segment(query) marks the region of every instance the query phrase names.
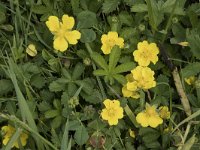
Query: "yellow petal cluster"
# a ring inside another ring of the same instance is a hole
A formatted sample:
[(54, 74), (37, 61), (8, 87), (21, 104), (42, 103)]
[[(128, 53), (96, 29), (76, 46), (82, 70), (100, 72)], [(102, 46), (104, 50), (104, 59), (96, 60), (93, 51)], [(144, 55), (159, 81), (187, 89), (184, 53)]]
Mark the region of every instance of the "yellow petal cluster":
[(135, 99), (138, 99), (140, 96), (138, 92), (138, 88), (136, 80), (135, 82), (132, 74), (128, 74), (127, 76), (126, 74), (127, 84), (123, 86), (122, 91), (123, 96), (128, 98), (131, 97)]
[(123, 109), (120, 105), (120, 102), (118, 100), (114, 100), (106, 99), (106, 101), (105, 99), (103, 103), (105, 106), (106, 107), (102, 110), (101, 115), (102, 119), (107, 120), (110, 126), (115, 125), (119, 124), (118, 123), (118, 119), (122, 119), (123, 117)]
[(156, 84), (154, 76), (155, 73), (151, 69), (147, 67), (138, 66), (130, 72), (132, 73), (134, 79), (137, 83), (138, 88), (140, 88), (144, 90), (146, 90), (156, 86)]
[(170, 118), (170, 114), (169, 110), (167, 106), (163, 106), (159, 107), (159, 113), (161, 118), (165, 119), (169, 119)]
[(102, 50), (104, 54), (110, 54), (112, 48), (116, 45), (120, 47), (121, 48), (125, 47), (124, 46), (124, 39), (120, 37), (118, 37), (118, 33), (116, 32), (111, 31), (109, 32), (107, 33), (109, 34), (103, 34), (101, 38), (102, 45), (101, 50)]
[(37, 55), (37, 51), (35, 45), (33, 44), (29, 44), (27, 48), (26, 47), (26, 52), (28, 55), (33, 57)]
[(62, 17), (62, 21), (59, 21), (58, 17), (56, 16), (50, 16), (46, 22), (46, 24), (49, 29), (54, 36), (54, 40), (53, 45), (54, 49), (55, 49), (62, 52), (66, 51), (68, 47), (68, 44), (72, 44), (73, 45), (77, 44), (77, 43), (81, 36), (81, 34), (80, 32), (76, 30), (72, 30), (73, 26), (74, 26), (75, 22), (74, 18), (67, 15), (63, 15)]
[[(16, 129), (10, 125), (6, 126), (3, 126), (2, 129), (4, 135), (3, 140), (3, 144), (6, 145), (9, 141), (13, 135), (15, 133)], [(25, 146), (27, 142), (28, 136), (26, 133), (21, 133), (20, 137), (19, 137), (20, 139), (20, 143), (21, 141), (22, 146)], [(20, 148), (19, 147), (18, 140), (16, 140), (13, 145), (12, 147)]]
[(158, 60), (158, 56), (157, 56), (159, 52), (159, 48), (157, 47), (156, 43), (149, 43), (146, 41), (142, 41), (144, 42), (139, 42), (137, 46), (137, 51), (136, 49), (133, 53), (134, 59), (137, 63), (138, 61), (139, 66), (148, 66), (150, 63), (151, 61), (155, 65)]
[(141, 124), (142, 127), (146, 127), (151, 126), (149, 127), (155, 128), (159, 125), (163, 123), (163, 122), (162, 118), (161, 118), (156, 110), (156, 108), (153, 104), (153, 106), (151, 106), (147, 104), (146, 107), (146, 108), (142, 113), (141, 111), (138, 115), (137, 113), (136, 120), (139, 124)]
[(176, 43), (179, 45), (183, 46), (184, 47), (189, 46), (189, 43), (185, 41), (186, 42), (182, 42)]
[(184, 78), (185, 82), (189, 85), (191, 85), (195, 83), (196, 79), (196, 77), (195, 76), (191, 76), (188, 78)]

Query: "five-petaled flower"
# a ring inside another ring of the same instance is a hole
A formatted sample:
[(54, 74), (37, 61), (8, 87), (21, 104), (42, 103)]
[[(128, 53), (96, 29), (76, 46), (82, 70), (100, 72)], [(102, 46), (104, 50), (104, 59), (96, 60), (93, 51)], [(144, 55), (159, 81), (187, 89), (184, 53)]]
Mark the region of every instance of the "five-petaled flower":
[[(6, 145), (9, 141), (13, 135), (15, 133), (16, 129), (10, 125), (6, 126), (4, 126), (1, 128), (3, 132), (4, 135), (3, 140), (3, 144)], [(20, 139), (21, 145), (24, 146), (25, 146), (27, 142), (28, 136), (26, 133), (22, 132), (19, 137)], [(12, 148), (13, 147), (19, 148), (18, 140), (16, 140), (13, 144)]]
[(154, 106), (155, 105), (151, 106), (148, 104), (146, 104), (146, 110), (137, 114), (136, 119), (136, 121), (140, 124), (141, 124), (142, 127), (146, 127), (151, 126), (149, 127), (155, 128), (159, 125), (163, 123), (163, 122), (162, 118), (161, 118), (156, 110), (156, 107)]
[(118, 37), (118, 33), (117, 32), (109, 31), (107, 35), (105, 34), (102, 35), (101, 39), (102, 45), (101, 50), (102, 50), (104, 54), (110, 54), (110, 53), (112, 49), (115, 45), (120, 46), (118, 47), (123, 48), (124, 46), (124, 39), (120, 37)]
[(76, 30), (72, 30), (73, 26), (74, 26), (75, 22), (74, 18), (67, 15), (63, 15), (62, 17), (62, 21), (63, 22), (59, 21), (58, 17), (54, 16), (50, 16), (46, 22), (46, 24), (49, 29), (54, 36), (54, 40), (53, 45), (54, 49), (55, 49), (62, 52), (68, 49), (68, 44), (72, 44), (73, 45), (77, 44), (78, 40), (81, 36), (81, 34), (80, 32)]
[(155, 73), (151, 69), (147, 67), (138, 66), (130, 72), (132, 73), (134, 79), (137, 83), (137, 86), (142, 89), (145, 90), (149, 89), (156, 86), (156, 84), (154, 76)]
[(151, 61), (155, 65), (158, 60), (158, 56), (157, 56), (159, 52), (159, 48), (157, 47), (156, 43), (150, 43), (150, 44), (146, 41), (142, 41), (144, 42), (139, 42), (137, 46), (137, 51), (136, 49), (133, 53), (134, 59), (140, 66), (148, 66), (150, 63)]
[(114, 100), (106, 99), (106, 101), (105, 99), (103, 103), (105, 106), (106, 107), (102, 110), (101, 115), (102, 119), (107, 120), (110, 126), (115, 125), (119, 124), (118, 123), (118, 119), (122, 119), (123, 117), (123, 109), (120, 105), (120, 102), (118, 100)]

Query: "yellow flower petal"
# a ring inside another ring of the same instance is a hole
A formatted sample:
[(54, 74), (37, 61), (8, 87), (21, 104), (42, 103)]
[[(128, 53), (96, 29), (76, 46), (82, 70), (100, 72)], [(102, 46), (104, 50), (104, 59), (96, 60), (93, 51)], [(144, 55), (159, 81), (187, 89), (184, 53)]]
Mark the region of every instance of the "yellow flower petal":
[(133, 130), (129, 129), (129, 133), (130, 137), (135, 138), (135, 132)]
[(108, 121), (108, 122), (110, 126), (115, 125), (119, 124), (118, 123), (118, 118), (110, 118)]
[(131, 97), (132, 95), (132, 91), (128, 90), (127, 87), (128, 86), (123, 86), (122, 89), (122, 93), (124, 97)]
[(54, 43), (53, 44), (55, 49), (62, 52), (66, 50), (67, 50), (68, 46), (68, 45), (67, 41), (63, 38), (61, 37), (57, 37), (54, 41)]
[(189, 43), (187, 42), (180, 42), (176, 44), (183, 46), (184, 47), (189, 46)]
[(148, 118), (148, 122), (149, 126), (152, 126), (150, 127), (155, 128), (159, 125), (163, 123), (163, 121), (159, 116), (153, 115), (155, 116), (151, 116)]
[(37, 55), (37, 51), (35, 45), (31, 44), (29, 44), (26, 50), (26, 52), (28, 55), (33, 57)]
[(50, 16), (48, 19), (48, 21), (46, 21), (46, 24), (49, 29), (51, 32), (55, 32), (59, 30), (60, 26), (60, 23), (58, 17), (54, 16)]
[(147, 113), (141, 112), (136, 116), (136, 121), (140, 124), (141, 124), (142, 127), (147, 127), (149, 125), (148, 122), (148, 116), (145, 114)]
[(118, 33), (116, 32), (111, 31), (109, 32), (108, 33), (108, 38), (111, 39), (117, 39), (118, 37)]
[(62, 18), (62, 28), (71, 29), (72, 29), (75, 23), (75, 21), (73, 17), (69, 17), (68, 15), (63, 15)]
[(111, 50), (112, 49), (108, 46), (104, 44), (103, 44), (101, 48), (101, 50), (102, 50), (104, 54), (110, 54)]
[(65, 37), (69, 43), (69, 44), (73, 44), (73, 45), (77, 44), (78, 40), (79, 38), (80, 40), (81, 34), (79, 31), (75, 30), (71, 31), (65, 33)]
[(196, 79), (196, 77), (195, 76), (191, 76), (188, 78), (184, 78), (184, 81), (189, 85), (191, 85), (195, 83)]
[(136, 91), (137, 89), (137, 82), (133, 81), (135, 82), (128, 82), (127, 85), (127, 89), (131, 91)]
[(161, 118), (165, 119), (169, 119), (170, 118), (170, 114), (169, 110), (167, 106), (163, 106), (159, 107), (159, 113)]

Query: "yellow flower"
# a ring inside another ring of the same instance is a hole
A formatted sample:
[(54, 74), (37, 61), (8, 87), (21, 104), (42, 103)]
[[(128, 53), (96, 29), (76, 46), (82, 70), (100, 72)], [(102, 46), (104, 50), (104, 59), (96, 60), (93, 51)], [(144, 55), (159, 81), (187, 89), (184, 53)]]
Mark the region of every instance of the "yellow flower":
[(146, 127), (151, 126), (149, 127), (155, 128), (160, 124), (164, 123), (163, 122), (162, 118), (160, 118), (158, 112), (157, 114), (156, 108), (155, 106), (151, 106), (147, 104), (146, 105), (146, 110), (142, 112), (139, 113), (136, 117), (136, 121), (140, 124), (141, 124), (142, 127)]
[[(15, 133), (16, 129), (10, 125), (6, 126), (3, 126), (2, 128), (3, 134), (4, 132), (3, 144), (6, 145), (9, 141), (13, 135)], [(23, 134), (22, 132), (20, 136), (19, 139), (20, 137), (20, 141), (23, 147), (24, 146), (25, 146), (27, 142), (28, 136), (27, 134), (23, 132)], [(16, 140), (13, 145), (12, 147), (14, 147), (19, 148), (18, 141), (19, 140)]]
[(129, 133), (130, 137), (135, 138), (135, 132), (133, 130), (129, 129)]
[(184, 47), (185, 47), (189, 45), (189, 43), (187, 42), (180, 42), (176, 44), (183, 46)]
[(131, 71), (131, 72), (133, 75), (134, 80), (138, 83), (137, 84), (138, 87), (143, 89), (146, 90), (156, 86), (156, 83), (154, 77), (154, 70), (153, 72), (150, 68), (146, 67), (138, 66), (136, 68)]
[(195, 83), (196, 79), (196, 77), (195, 76), (191, 76), (188, 78), (184, 78), (185, 82), (189, 85), (191, 85)]
[(121, 48), (125, 47), (124, 46), (124, 39), (119, 37), (118, 38), (118, 33), (116, 32), (109, 31), (107, 35), (105, 34), (102, 35), (101, 39), (102, 45), (101, 50), (102, 50), (104, 54), (110, 54), (112, 48), (116, 45), (120, 47)]
[(137, 51), (136, 49), (133, 53), (134, 59), (140, 66), (148, 66), (150, 63), (151, 62), (155, 64), (158, 60), (158, 56), (157, 56), (159, 52), (159, 48), (157, 47), (156, 43), (150, 43), (150, 44), (146, 41), (142, 41), (144, 42), (139, 42), (137, 46)]
[(167, 106), (163, 106), (159, 107), (159, 113), (161, 118), (165, 119), (169, 119), (170, 118), (170, 114), (169, 110)]
[(27, 48), (26, 49), (26, 53), (31, 56), (33, 57), (37, 55), (37, 51), (35, 45), (33, 44), (29, 44)]
[(118, 119), (122, 119), (123, 117), (123, 109), (124, 108), (120, 107), (120, 102), (117, 100), (113, 100), (107, 99), (103, 102), (105, 106), (106, 107), (102, 110), (101, 115), (101, 116), (103, 119), (108, 121), (109, 125), (117, 125), (118, 123)]
[(58, 17), (54, 16), (50, 16), (46, 22), (46, 24), (49, 29), (54, 36), (54, 40), (53, 44), (54, 48), (55, 49), (62, 52), (68, 49), (68, 43), (73, 45), (77, 44), (78, 40), (81, 36), (80, 32), (76, 30), (72, 30), (73, 27), (75, 23), (74, 18), (67, 15), (63, 15), (62, 17), (62, 21), (63, 22), (59, 21)]
[(127, 84), (122, 87), (122, 93), (124, 97), (131, 97), (135, 99), (137, 99), (141, 96), (140, 95), (137, 91), (138, 91), (137, 83), (138, 82), (134, 81), (133, 75), (132, 74), (128, 74), (127, 76), (126, 74)]

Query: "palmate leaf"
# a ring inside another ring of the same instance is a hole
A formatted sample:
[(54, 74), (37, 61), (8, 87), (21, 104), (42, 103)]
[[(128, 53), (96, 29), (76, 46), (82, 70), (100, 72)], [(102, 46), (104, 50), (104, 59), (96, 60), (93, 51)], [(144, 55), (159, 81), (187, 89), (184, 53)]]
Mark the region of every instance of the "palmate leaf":
[(136, 66), (134, 62), (126, 62), (128, 63), (124, 63), (120, 65), (118, 65), (115, 69), (114, 67), (113, 73), (117, 74), (120, 73), (126, 72), (132, 70), (134, 67), (135, 69), (135, 65)]
[(82, 124), (80, 127), (80, 129), (79, 127), (75, 133), (74, 137), (76, 142), (78, 145), (82, 145), (86, 143), (89, 137), (88, 133), (86, 129)]
[(190, 64), (186, 66), (186, 67), (181, 70), (182, 74), (182, 77), (185, 78), (196, 75), (200, 72), (200, 68), (199, 70), (200, 66), (200, 63), (199, 62), (195, 62), (195, 63)]
[(77, 63), (74, 69), (72, 74), (72, 78), (73, 80), (77, 80), (79, 77), (80, 79), (80, 77), (84, 71), (85, 67), (82, 63), (78, 63), (78, 65)]
[(102, 57), (104, 56), (102, 56), (98, 53), (97, 52), (93, 52), (91, 55), (92, 59), (102, 68), (107, 71), (108, 71), (108, 66), (104, 58)]
[(112, 72), (113, 68), (114, 69), (118, 62), (121, 54), (121, 50), (118, 46), (114, 46), (111, 51), (109, 58), (109, 72)]
[(117, 9), (118, 5), (119, 5), (121, 0), (105, 0), (104, 4), (103, 2), (102, 12), (105, 13), (110, 13), (115, 10)]

